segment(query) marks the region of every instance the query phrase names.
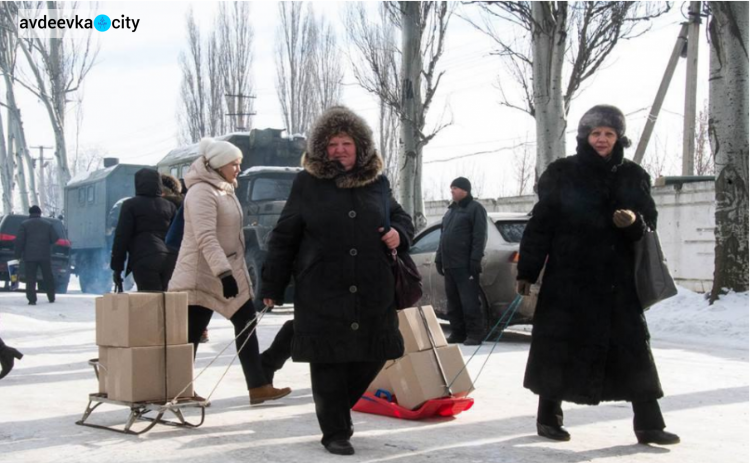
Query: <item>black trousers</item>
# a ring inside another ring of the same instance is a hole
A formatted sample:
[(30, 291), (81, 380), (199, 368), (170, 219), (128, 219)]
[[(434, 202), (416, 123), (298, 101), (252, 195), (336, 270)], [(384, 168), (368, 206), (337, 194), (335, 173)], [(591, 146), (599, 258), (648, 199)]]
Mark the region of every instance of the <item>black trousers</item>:
[(444, 270), (445, 278), (445, 287), (448, 305), (448, 317), (451, 328), (451, 333), (454, 337), (463, 338), (467, 335), (482, 338), (485, 333), (484, 317), (481, 311), (479, 296), (480, 292), (479, 279), (471, 274), (468, 268), (449, 268)]
[(261, 355), (261, 362), (267, 379), (272, 383), (275, 372), (281, 369), (287, 360), (291, 357), (292, 343), (294, 332), (293, 320), (289, 320), (284, 323), (275, 337), (271, 345)]
[(311, 363), (310, 368), (313, 397), (318, 421), (323, 434), (321, 442), (325, 445), (336, 440), (348, 440), (353, 434), (353, 427), (351, 417), (351, 409), (358, 401), (384, 365), (386, 361), (374, 362), (328, 363)]
[(155, 253), (154, 255), (141, 259), (133, 264), (132, 269), (133, 277), (137, 286), (138, 291), (167, 291), (169, 282), (175, 268), (177, 255), (170, 253)]
[(55, 283), (50, 260), (38, 261), (33, 262), (25, 261), (26, 295), (29, 302), (36, 303), (37, 299), (36, 291), (37, 281), (37, 269), (41, 268), (42, 275), (46, 290), (47, 297), (50, 302), (55, 301)]
[[(666, 427), (658, 402), (655, 400), (632, 402), (632, 407), (634, 414), (633, 425), (634, 423), (634, 430), (640, 431), (649, 430), (662, 430)], [(563, 414), (560, 401), (546, 399), (540, 396), (537, 415), (537, 421), (541, 424), (552, 426), (563, 426)]]
[[(250, 328), (236, 340), (236, 349), (240, 352), (239, 357), (248, 389), (259, 387), (271, 383), (266, 378), (261, 365), (257, 334), (254, 330), (251, 336), (249, 332), (254, 328)], [(196, 354), (200, 341), (201, 335), (208, 325), (213, 315), (214, 311), (198, 305), (188, 305), (188, 342), (194, 344), (194, 355)], [(256, 315), (252, 300), (248, 300), (230, 319), (234, 327), (236, 337)]]

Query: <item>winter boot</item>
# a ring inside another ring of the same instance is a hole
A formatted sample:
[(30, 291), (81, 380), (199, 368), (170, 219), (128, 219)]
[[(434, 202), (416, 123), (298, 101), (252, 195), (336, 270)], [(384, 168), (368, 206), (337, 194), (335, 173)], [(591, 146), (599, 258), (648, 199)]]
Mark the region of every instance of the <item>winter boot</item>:
[(333, 454), (340, 455), (354, 455), (355, 451), (349, 440), (341, 439), (332, 441), (325, 445), (326, 450)]
[(2, 368), (0, 372), (0, 379), (4, 378), (14, 367), (14, 359), (22, 360), (23, 354), (17, 350), (13, 348), (8, 346), (2, 345), (0, 348), (0, 364)]
[(678, 435), (662, 430), (636, 430), (635, 432), (638, 442), (643, 444), (671, 445), (680, 443), (680, 439)]
[(250, 403), (252, 405), (260, 404), (269, 400), (275, 400), (286, 396), (291, 393), (291, 389), (287, 387), (279, 389), (275, 388), (270, 383), (256, 388), (249, 389)]

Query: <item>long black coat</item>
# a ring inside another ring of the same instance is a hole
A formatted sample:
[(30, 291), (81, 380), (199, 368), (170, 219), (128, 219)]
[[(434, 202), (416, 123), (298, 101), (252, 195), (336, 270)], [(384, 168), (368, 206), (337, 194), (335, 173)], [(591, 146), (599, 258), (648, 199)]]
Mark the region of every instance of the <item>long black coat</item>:
[(295, 361), (332, 363), (387, 360), (403, 356), (403, 340), (399, 332), (394, 296), (395, 285), (385, 246), (377, 229), (384, 225), (385, 205), (382, 191), (385, 187), (390, 202), (392, 227), (399, 232), (402, 248), (407, 250), (413, 236), (412, 220), (391, 195), (388, 184), (379, 180), (357, 188), (339, 188), (334, 180), (317, 178), (303, 170), (295, 179), (290, 196), (269, 241), (269, 250), (262, 273), (263, 282), (261, 297), (280, 301), (291, 276), (295, 278), (295, 312), (292, 356)]
[(51, 247), (59, 238), (51, 222), (42, 218), (40, 214), (32, 214), (29, 219), (22, 222), (17, 233), (17, 237), (15, 241), (15, 257), (30, 262), (38, 262), (51, 260)]
[[(650, 338), (644, 314), (635, 289), (633, 243), (641, 238), (647, 226), (655, 230), (657, 214), (650, 192), (650, 177), (640, 166), (623, 158), (623, 150), (618, 141), (610, 160), (602, 159), (585, 140), (579, 140), (577, 155), (553, 162), (541, 177), (538, 188), (539, 198), (521, 241), (518, 278), (534, 282), (547, 262), (533, 324), (532, 342), (523, 386), (546, 398), (588, 404), (614, 400), (640, 401), (660, 398), (663, 394), (649, 343)], [(613, 224), (613, 216), (616, 209), (629, 209), (637, 213), (637, 220), (632, 226), (620, 229)]]
[(166, 245), (164, 241), (165, 237), (176, 211), (175, 204), (161, 197), (162, 192), (160, 176), (158, 172), (152, 169), (145, 168), (138, 171), (135, 175), (135, 184), (136, 196), (125, 201), (122, 205), (113, 243), (111, 261), (111, 269), (116, 272), (122, 272), (127, 257), (129, 268), (141, 260), (157, 254), (163, 254), (174, 253)]

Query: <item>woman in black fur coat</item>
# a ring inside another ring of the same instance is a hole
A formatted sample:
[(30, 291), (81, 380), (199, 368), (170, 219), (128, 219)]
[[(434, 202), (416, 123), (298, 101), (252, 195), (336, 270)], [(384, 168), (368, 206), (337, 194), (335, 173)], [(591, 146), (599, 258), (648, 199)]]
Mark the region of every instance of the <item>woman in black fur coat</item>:
[[(294, 317), (293, 333), (291, 354), (294, 361), (310, 363), (313, 396), (319, 423), (323, 433), (322, 443), (330, 453), (350, 455), (355, 452), (349, 441), (353, 433), (350, 411), (382, 368), (386, 360), (399, 358), (404, 352), (403, 340), (399, 331), (395, 300), (395, 282), (388, 255), (392, 249), (408, 250), (414, 231), (411, 218), (393, 198), (387, 179), (382, 175), (383, 161), (376, 151), (371, 129), (363, 119), (345, 107), (337, 106), (327, 110), (315, 121), (302, 162), (304, 170), (296, 176), (290, 195), (269, 240), (268, 253), (262, 272), (261, 296), (266, 306), (280, 304), (291, 277), (295, 280)], [(390, 202), (390, 230), (384, 230), (386, 201)]]
[(673, 444), (679, 442), (679, 437), (664, 430), (665, 424), (657, 401), (663, 394), (650, 346), (650, 338), (643, 310), (635, 289), (633, 243), (641, 238), (647, 228), (656, 230), (657, 212), (650, 191), (650, 176), (638, 165), (624, 158), (623, 150), (631, 144), (625, 136), (626, 121), (623, 113), (615, 106), (599, 105), (586, 112), (579, 123), (577, 154), (551, 163), (540, 179), (538, 186), (539, 201), (535, 206), (521, 243), (518, 267), (518, 291), (527, 296), (531, 283), (536, 281), (545, 266), (545, 271), (533, 324), (532, 342), (523, 386), (539, 395), (537, 429), (539, 436), (566, 441), (571, 437), (563, 425), (562, 401), (592, 405), (605, 401), (625, 400), (632, 403), (635, 434), (640, 443)]

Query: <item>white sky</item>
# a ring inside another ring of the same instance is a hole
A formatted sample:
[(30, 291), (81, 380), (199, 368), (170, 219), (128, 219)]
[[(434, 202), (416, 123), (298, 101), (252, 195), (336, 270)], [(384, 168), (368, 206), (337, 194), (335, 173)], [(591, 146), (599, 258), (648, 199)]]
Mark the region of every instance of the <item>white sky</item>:
[[(100, 2), (98, 11), (113, 18), (122, 15), (140, 19), (137, 32), (111, 31), (94, 34), (100, 44), (98, 62), (86, 79), (83, 108), (84, 117), (79, 142), (81, 148), (99, 147), (106, 156), (120, 157), (121, 162), (155, 164), (177, 145), (179, 92), (181, 77), (178, 61), (179, 53), (186, 49), (185, 15), (191, 4), (204, 33), (212, 26), (216, 2)], [(513, 171), (514, 151), (505, 149), (534, 138), (534, 121), (529, 115), (500, 105), (501, 94), (495, 86), (499, 75), (509, 83), (505, 93), (511, 94), (515, 88), (507, 77), (501, 59), (489, 55), (493, 42), (455, 15), (450, 26), (442, 66), (447, 72), (440, 86), (427, 126), (447, 105), (455, 122), (425, 147), (424, 199), (447, 197), (449, 181), (460, 175), (469, 177), (482, 197), (512, 196), (517, 189)], [(627, 114), (651, 106), (682, 22), (681, 3), (676, 3), (670, 13), (654, 22), (650, 33), (640, 38), (620, 43), (598, 74), (584, 84), (584, 89), (573, 103), (568, 120), (569, 131), (574, 130), (581, 115), (594, 104), (606, 103), (618, 106)], [(273, 52), (278, 20), (278, 4), (270, 2), (253, 2), (252, 19), (255, 35), (253, 72), (256, 96), (254, 128), (284, 127), (274, 85), (276, 76)], [(669, 155), (667, 173), (679, 174), (681, 160), (685, 61), (680, 60), (649, 148)], [(29, 145), (54, 145), (54, 140), (43, 106), (19, 86), (18, 93)], [(347, 71), (342, 102), (367, 118), (376, 130), (376, 100), (356, 85), (351, 73)], [(702, 29), (698, 97), (699, 111), (708, 95), (708, 46)], [(316, 13), (325, 14), (343, 35), (342, 16), (345, 4), (337, 2), (314, 2)], [(628, 132), (636, 142), (646, 120), (647, 108), (628, 117)], [(75, 105), (71, 104), (67, 115), (70, 157), (74, 149)], [(471, 153), (500, 149), (496, 152), (443, 163), (429, 162)], [(572, 133), (566, 150), (571, 153), (575, 147)], [(345, 67), (350, 65), (342, 53)]]

